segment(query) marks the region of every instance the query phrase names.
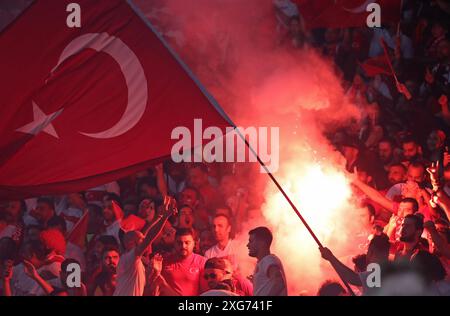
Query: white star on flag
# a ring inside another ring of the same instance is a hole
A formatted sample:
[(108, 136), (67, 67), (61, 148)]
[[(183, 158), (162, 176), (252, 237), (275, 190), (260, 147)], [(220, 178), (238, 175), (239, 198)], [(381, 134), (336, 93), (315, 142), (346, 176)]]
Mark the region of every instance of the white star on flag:
[(63, 109), (60, 109), (59, 111), (46, 115), (38, 106), (34, 101), (32, 101), (33, 109), (33, 121), (30, 123), (16, 130), (17, 131), (33, 135), (37, 135), (39, 132), (43, 131), (48, 134), (58, 139), (59, 137), (51, 122), (62, 113)]

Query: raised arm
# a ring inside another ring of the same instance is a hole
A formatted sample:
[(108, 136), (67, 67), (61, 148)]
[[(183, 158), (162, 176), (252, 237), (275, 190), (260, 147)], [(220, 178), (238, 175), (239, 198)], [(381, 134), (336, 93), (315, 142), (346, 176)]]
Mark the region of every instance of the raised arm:
[(39, 275), (39, 274), (32, 263), (26, 260), (23, 260), (23, 261), (25, 272), (28, 276), (38, 283), (39, 285), (44, 291), (47, 295), (50, 295), (54, 290), (54, 288)]
[(163, 262), (163, 257), (158, 253), (151, 259), (152, 271), (150, 278), (154, 293), (162, 294), (165, 296), (180, 296), (182, 294), (172, 288), (161, 274), (162, 270)]
[(12, 260), (8, 260), (4, 266), (3, 269), (2, 274), (0, 277), (2, 278), (3, 292), (3, 296), (12, 296), (11, 283), (12, 275), (13, 271), (12, 266), (13, 265)]
[(394, 203), (378, 191), (370, 186), (364, 183), (358, 179), (354, 179), (353, 184), (360, 189), (363, 193), (367, 195), (368, 198), (379, 204), (384, 208), (391, 212), (394, 212)]
[(338, 260), (334, 255), (328, 248), (324, 247), (325, 248), (319, 248), (320, 251), (322, 256), (325, 260), (329, 261), (333, 267), (342, 279), (351, 284), (357, 286), (362, 286), (361, 279), (360, 279), (358, 274)]
[(156, 220), (152, 225), (147, 231), (144, 238), (143, 242), (135, 248), (135, 256), (141, 256), (147, 248), (158, 235), (161, 231), (169, 217), (177, 212), (176, 206), (176, 202), (172, 197), (164, 196), (164, 207), (163, 214), (159, 215)]
[(450, 248), (447, 242), (441, 237), (432, 221), (428, 221), (424, 223), (424, 227), (429, 233), (432, 241), (439, 252), (448, 259), (450, 259)]
[(167, 196), (168, 195), (168, 191), (167, 184), (165, 180), (164, 175), (163, 164), (161, 163), (155, 166), (155, 167), (158, 190), (163, 196)]
[[(434, 204), (439, 205), (443, 209), (446, 214), (447, 218), (450, 218), (450, 198), (442, 188), (441, 182), (439, 176), (439, 161), (433, 164), (426, 170), (430, 175), (431, 182), (433, 187), (433, 194), (430, 201), (431, 207)], [(444, 159), (448, 161), (448, 154), (444, 154)], [(444, 166), (447, 164), (444, 162)]]

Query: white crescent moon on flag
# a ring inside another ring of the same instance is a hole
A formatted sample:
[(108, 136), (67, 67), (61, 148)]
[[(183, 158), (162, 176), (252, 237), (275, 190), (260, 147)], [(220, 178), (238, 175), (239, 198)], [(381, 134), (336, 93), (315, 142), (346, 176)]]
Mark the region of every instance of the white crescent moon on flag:
[(128, 92), (128, 102), (125, 111), (119, 121), (112, 127), (104, 131), (95, 133), (89, 133), (79, 132), (88, 137), (103, 139), (111, 138), (119, 136), (125, 133), (136, 125), (142, 117), (146, 109), (148, 98), (148, 89), (147, 80), (142, 66), (139, 60), (135, 54), (123, 41), (118, 38), (105, 33), (87, 33), (76, 38), (69, 43), (61, 54), (57, 65), (53, 68), (52, 73), (68, 58), (78, 53), (84, 49), (90, 48), (99, 52), (103, 52), (108, 54), (116, 61), (120, 68), (127, 84)]
[(366, 0), (365, 3), (357, 7), (353, 8), (347, 8), (343, 7), (344, 10), (355, 14), (365, 12), (368, 5), (376, 1), (374, 0)]

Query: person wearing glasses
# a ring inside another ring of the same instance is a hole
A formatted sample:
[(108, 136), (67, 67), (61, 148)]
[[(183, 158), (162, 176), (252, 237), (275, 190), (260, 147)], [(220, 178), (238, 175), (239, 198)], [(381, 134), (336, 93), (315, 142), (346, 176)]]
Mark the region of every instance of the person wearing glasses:
[(206, 282), (208, 286), (208, 290), (199, 296), (240, 296), (236, 293), (236, 288), (235, 283), (233, 279), (232, 267), (228, 260), (223, 258), (211, 258), (206, 261), (205, 266), (203, 277)]

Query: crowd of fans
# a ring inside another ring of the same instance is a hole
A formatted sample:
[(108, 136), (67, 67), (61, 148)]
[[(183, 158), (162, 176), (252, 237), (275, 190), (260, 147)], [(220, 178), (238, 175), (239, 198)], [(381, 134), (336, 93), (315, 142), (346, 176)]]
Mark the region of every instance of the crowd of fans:
[[(286, 295), (290, 275), (285, 275), (281, 260), (270, 252), (272, 233), (265, 227), (250, 228), (244, 224), (263, 217), (261, 211), (264, 197), (257, 182), (266, 180), (253, 165), (225, 163), (175, 163), (169, 160), (147, 170), (99, 187), (62, 196), (43, 196), (24, 200), (2, 201), (0, 205), (0, 292), (6, 296), (43, 295), (125, 295), (140, 296), (177, 295), (189, 296), (208, 295)], [(308, 46), (320, 51), (323, 56), (332, 60), (350, 99), (362, 110), (363, 117), (328, 137), (346, 159), (349, 177), (353, 180), (354, 194), (361, 206), (367, 208), (372, 232), (365, 254), (355, 254), (353, 268), (348, 267), (327, 248), (320, 249), (323, 258), (330, 262), (343, 281), (353, 286), (357, 293), (370, 294), (368, 265), (375, 263), (381, 265), (382, 277), (399, 285), (403, 276), (417, 277), (423, 288), (410, 289), (412, 294), (449, 295), (450, 250), (449, 241), (450, 193), (450, 155), (447, 148), (450, 118), (448, 103), (450, 84), (450, 44), (448, 33), (449, 9), (442, 1), (404, 1), (401, 23), (384, 25), (380, 28), (320, 29), (307, 31), (299, 9), (288, 1), (273, 1), (279, 24), (280, 45), (297, 48)], [(257, 259), (253, 276), (240, 274), (236, 242), (232, 236), (248, 232), (248, 255)], [(398, 83), (389, 71), (369, 71), (367, 65), (385, 56), (380, 37), (387, 43)], [(332, 280), (317, 283), (318, 295), (349, 295), (349, 289)], [(81, 285), (73, 287), (68, 280), (74, 263), (81, 268)], [(383, 294), (405, 294), (391, 289), (382, 286)]]

